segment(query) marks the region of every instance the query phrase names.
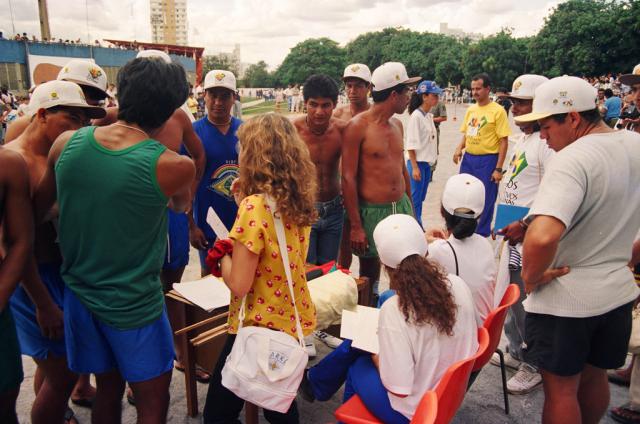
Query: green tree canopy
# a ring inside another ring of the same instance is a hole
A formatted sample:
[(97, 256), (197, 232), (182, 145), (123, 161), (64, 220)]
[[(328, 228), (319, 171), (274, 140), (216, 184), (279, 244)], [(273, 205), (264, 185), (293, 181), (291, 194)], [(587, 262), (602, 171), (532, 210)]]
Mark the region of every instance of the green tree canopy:
[(230, 59), (229, 55), (223, 54), (219, 54), (217, 55), (208, 55), (203, 57), (203, 75), (205, 75), (210, 71), (216, 69), (222, 70), (226, 70), (232, 72), (237, 78), (239, 75), (239, 70), (237, 64)]
[(263, 87), (272, 87), (274, 84), (274, 78), (267, 69), (268, 65), (263, 61), (259, 61), (257, 64), (253, 64), (248, 67), (245, 72), (244, 77), (244, 86), (253, 88), (254, 87), (260, 88)]
[(337, 81), (341, 78), (345, 65), (345, 51), (334, 41), (328, 38), (321, 38), (317, 39), (308, 39), (300, 43), (293, 47), (275, 73), (276, 81), (281, 84), (288, 84), (303, 83), (311, 74), (325, 74), (333, 78)]

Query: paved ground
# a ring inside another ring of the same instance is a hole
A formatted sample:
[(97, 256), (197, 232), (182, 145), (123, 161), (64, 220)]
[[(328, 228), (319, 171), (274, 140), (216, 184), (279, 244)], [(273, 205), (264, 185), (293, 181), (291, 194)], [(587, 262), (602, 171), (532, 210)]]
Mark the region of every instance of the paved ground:
[[(511, 412), (509, 416), (504, 414), (499, 368), (489, 365), (482, 371), (467, 396), (453, 423), (491, 424), (496, 423), (539, 423), (543, 399), (543, 395), (540, 389), (523, 396), (510, 396)], [(461, 106), (448, 105), (449, 120), (441, 125), (440, 160), (432, 183), (429, 187), (426, 203), (423, 209), (423, 221), (427, 227), (444, 224), (438, 208), (446, 178), (458, 171), (451, 160), (455, 147), (461, 138), (458, 129), (465, 109)], [(187, 418), (186, 413), (186, 405), (183, 373), (174, 372), (171, 388), (171, 402), (168, 419), (168, 423), (199, 423), (201, 418)], [(301, 423), (316, 424), (334, 422), (333, 411), (339, 406), (342, 393), (338, 393), (330, 402), (308, 404), (303, 400), (299, 401), (301, 416)], [(25, 380), (21, 388), (18, 407), (20, 423), (29, 423), (29, 412), (33, 399), (33, 378), (34, 366), (30, 358), (24, 357)], [(611, 405), (618, 405), (628, 401), (627, 389), (611, 385)], [(192, 250), (190, 266), (187, 270), (185, 280), (199, 278), (199, 272), (197, 254)], [(124, 401), (123, 423), (135, 423), (135, 409)], [(90, 423), (90, 415), (88, 410), (74, 407), (80, 423)], [(204, 404), (207, 386), (198, 383), (200, 409)], [(318, 345), (319, 357), (325, 356), (329, 350), (322, 345)], [(607, 416), (602, 423), (614, 423)], [(352, 269), (357, 272), (357, 260)], [(454, 111), (458, 121), (453, 121)], [(261, 416), (261, 423), (266, 422)], [(384, 278), (381, 286), (385, 286)]]

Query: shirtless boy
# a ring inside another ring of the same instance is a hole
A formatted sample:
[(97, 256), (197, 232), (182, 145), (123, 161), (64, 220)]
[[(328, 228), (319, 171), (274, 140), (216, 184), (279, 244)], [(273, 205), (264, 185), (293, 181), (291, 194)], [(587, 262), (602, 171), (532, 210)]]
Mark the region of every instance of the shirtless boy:
[(396, 62), (387, 62), (376, 69), (372, 76), (372, 95), (374, 103), (370, 109), (359, 114), (350, 121), (345, 130), (342, 157), (342, 173), (343, 195), (350, 225), (350, 236), (352, 251), (360, 258), (360, 275), (368, 277), (376, 295), (380, 271), (380, 262), (372, 237), (373, 231), (377, 223), (389, 215), (399, 213), (413, 215), (409, 176), (404, 162), (403, 149), (403, 133), (402, 124), (392, 116), (396, 113), (403, 113), (409, 103), (409, 86), (419, 81), (420, 77), (409, 78), (403, 64)]
[(349, 104), (340, 107), (336, 109), (333, 115), (336, 118), (348, 121), (356, 115), (369, 109), (370, 105), (368, 101), (368, 95), (371, 85), (371, 73), (367, 65), (357, 63), (348, 65), (345, 69), (343, 75), (343, 79), (346, 94), (349, 100)]

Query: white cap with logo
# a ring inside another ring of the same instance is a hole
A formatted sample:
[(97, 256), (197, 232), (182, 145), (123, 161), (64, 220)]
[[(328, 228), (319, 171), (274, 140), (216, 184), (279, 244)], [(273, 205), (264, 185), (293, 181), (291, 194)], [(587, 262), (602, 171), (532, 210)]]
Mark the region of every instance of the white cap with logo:
[(107, 77), (105, 72), (102, 68), (91, 61), (86, 59), (71, 59), (59, 72), (56, 80), (70, 81), (82, 85), (90, 86), (96, 88), (104, 93), (105, 97), (109, 97), (109, 95), (106, 91), (107, 87)]
[(443, 208), (450, 214), (458, 217), (475, 219), (479, 217), (484, 208), (485, 200), (485, 192), (484, 183), (474, 176), (469, 174), (462, 173), (451, 177), (447, 181), (443, 192), (442, 203)]
[(530, 122), (546, 118), (553, 115), (574, 112), (579, 112), (591, 110), (597, 108), (597, 89), (581, 78), (566, 75), (554, 78), (540, 85), (536, 90), (531, 113), (519, 116), (513, 119), (517, 122)]
[(355, 64), (351, 64), (347, 66), (344, 70), (343, 76), (343, 80), (347, 78), (357, 78), (369, 83), (371, 82), (371, 72), (368, 66), (364, 64), (356, 63)]
[(171, 58), (168, 54), (162, 51), (153, 49), (148, 49), (150, 50), (145, 50), (139, 51), (137, 55), (136, 54), (136, 58), (158, 58), (162, 59), (165, 63), (172, 63), (172, 59)]
[(532, 100), (534, 97), (535, 90), (539, 85), (550, 80), (548, 78), (540, 75), (530, 74), (525, 74), (516, 78), (513, 83), (511, 92), (509, 93), (508, 97), (519, 99)]
[(212, 70), (207, 73), (204, 80), (204, 89), (206, 90), (212, 88), (219, 87), (226, 88), (235, 92), (236, 90), (236, 77), (232, 72), (224, 70)]
[(626, 74), (622, 75), (619, 77), (619, 81), (623, 84), (630, 86), (637, 85), (635, 84), (640, 84), (640, 63), (633, 68), (633, 70), (631, 74)]
[(58, 106), (62, 106), (83, 108), (89, 117), (93, 119), (103, 118), (106, 114), (106, 110), (104, 108), (87, 104), (84, 94), (81, 88), (78, 84), (67, 81), (54, 80), (40, 84), (36, 87), (31, 96), (27, 111), (27, 115), (32, 116), (40, 109), (47, 109)]
[(422, 229), (414, 217), (403, 214), (393, 214), (380, 221), (375, 228), (373, 233), (373, 237), (380, 260), (384, 265), (395, 269), (406, 257), (417, 254), (423, 257), (428, 253), (428, 245)]
[(402, 63), (396, 62), (388, 62), (383, 64), (374, 70), (371, 78), (371, 82), (373, 86), (372, 91), (382, 91), (396, 86), (400, 84), (411, 84), (419, 82), (422, 77), (413, 77), (409, 78), (405, 67)]

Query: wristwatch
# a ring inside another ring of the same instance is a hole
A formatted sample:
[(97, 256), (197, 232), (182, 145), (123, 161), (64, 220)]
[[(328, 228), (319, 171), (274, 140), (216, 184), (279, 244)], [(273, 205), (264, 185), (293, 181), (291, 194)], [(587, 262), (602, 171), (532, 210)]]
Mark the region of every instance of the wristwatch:
[(499, 167), (496, 167), (494, 170), (494, 172), (498, 172), (505, 175), (506, 171)]

